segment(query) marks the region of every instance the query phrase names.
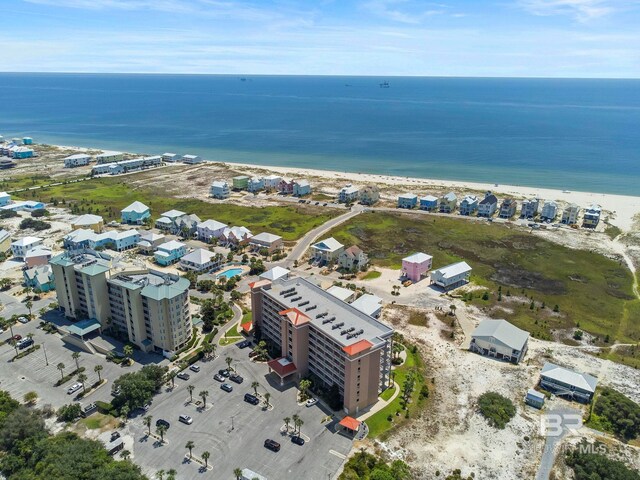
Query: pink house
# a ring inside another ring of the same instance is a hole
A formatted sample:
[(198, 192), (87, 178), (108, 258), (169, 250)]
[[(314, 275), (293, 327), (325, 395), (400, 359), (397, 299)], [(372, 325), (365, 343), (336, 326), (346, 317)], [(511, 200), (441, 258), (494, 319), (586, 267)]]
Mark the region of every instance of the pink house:
[(285, 179), (284, 179), (279, 182), (278, 187), (279, 192), (283, 194), (291, 194), (293, 193), (294, 185), (295, 181), (289, 181)]
[(432, 264), (432, 256), (419, 252), (407, 257), (402, 260), (402, 275), (413, 282), (417, 282), (426, 275)]

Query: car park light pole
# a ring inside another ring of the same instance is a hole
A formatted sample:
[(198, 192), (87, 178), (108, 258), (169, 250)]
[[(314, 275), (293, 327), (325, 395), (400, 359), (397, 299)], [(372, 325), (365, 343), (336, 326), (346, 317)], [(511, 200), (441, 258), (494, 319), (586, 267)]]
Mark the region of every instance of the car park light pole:
[(45, 344), (43, 341), (42, 345), (45, 359), (46, 365), (47, 367), (48, 365), (48, 360), (46, 350)]

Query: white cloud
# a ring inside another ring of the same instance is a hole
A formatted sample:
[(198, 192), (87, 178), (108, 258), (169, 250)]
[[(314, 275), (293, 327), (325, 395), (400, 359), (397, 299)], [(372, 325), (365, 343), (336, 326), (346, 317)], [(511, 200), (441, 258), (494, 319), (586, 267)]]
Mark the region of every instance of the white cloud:
[(618, 12), (634, 8), (640, 6), (640, 1), (636, 0), (519, 0), (518, 4), (526, 10), (533, 14), (542, 16), (561, 15), (569, 16), (580, 22), (586, 22)]
[(432, 4), (421, 2), (415, 2), (407, 0), (371, 0), (362, 4), (362, 8), (372, 14), (378, 17), (395, 22), (413, 25), (420, 24), (430, 17), (447, 13), (447, 9), (446, 5), (440, 4)]

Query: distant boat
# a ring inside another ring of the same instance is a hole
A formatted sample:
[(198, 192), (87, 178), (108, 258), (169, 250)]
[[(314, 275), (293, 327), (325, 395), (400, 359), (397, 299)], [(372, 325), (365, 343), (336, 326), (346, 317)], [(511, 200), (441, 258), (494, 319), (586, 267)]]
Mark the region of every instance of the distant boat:
[(239, 79), (242, 81), (245, 82), (246, 80), (247, 79), (243, 77)]
[(347, 87), (351, 87), (351, 85), (350, 84), (346, 84), (343, 86)]
[(384, 82), (379, 84), (380, 86), (380, 88), (390, 88), (390, 85), (388, 81), (386, 81)]

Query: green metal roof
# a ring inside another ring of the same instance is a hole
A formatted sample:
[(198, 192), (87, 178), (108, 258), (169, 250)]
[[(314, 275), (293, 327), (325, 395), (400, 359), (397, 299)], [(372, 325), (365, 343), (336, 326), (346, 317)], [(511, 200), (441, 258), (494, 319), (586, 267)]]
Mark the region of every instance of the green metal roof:
[(148, 285), (144, 287), (141, 293), (144, 296), (156, 300), (171, 299), (183, 293), (188, 290), (190, 283), (187, 279), (180, 277), (177, 281), (170, 284), (154, 285)]
[(69, 326), (68, 328), (71, 333), (80, 336), (82, 336), (92, 332), (100, 328), (101, 326), (100, 322), (96, 319), (86, 319), (88, 320), (83, 320)]

